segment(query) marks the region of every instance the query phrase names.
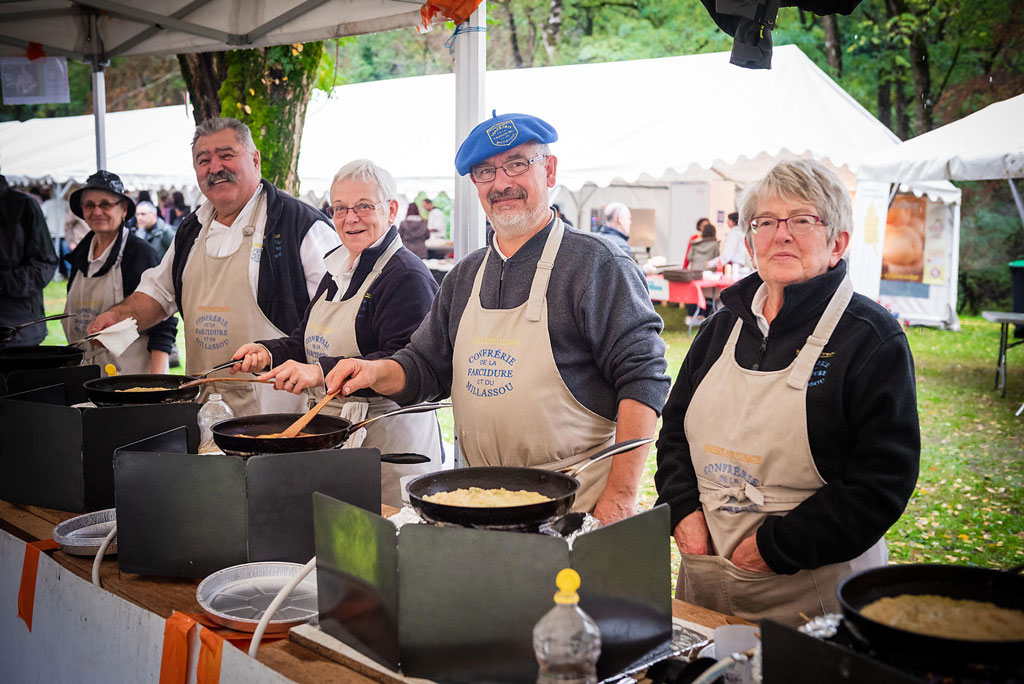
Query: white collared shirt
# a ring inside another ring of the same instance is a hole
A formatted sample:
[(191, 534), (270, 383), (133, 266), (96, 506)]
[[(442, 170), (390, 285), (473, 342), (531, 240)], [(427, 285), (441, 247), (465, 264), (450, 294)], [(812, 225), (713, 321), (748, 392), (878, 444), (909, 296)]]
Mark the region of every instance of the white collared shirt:
[[(110, 254), (113, 247), (117, 242), (116, 237), (95, 259), (91, 256), (94, 250), (96, 237), (94, 234), (92, 243), (89, 249), (90, 257), (87, 268), (86, 274), (89, 278), (94, 275), (100, 270)], [(124, 238), (127, 239), (127, 233)]]
[[(350, 252), (344, 244), (323, 259), (326, 269), (331, 275), (339, 290), (330, 301), (341, 301), (349, 288), (352, 278), (361, 258), (362, 253), (349, 263), (350, 259)], [(373, 249), (379, 247), (389, 232), (385, 230), (382, 236), (366, 249)], [(396, 235), (396, 240), (401, 238)]]
[[(304, 271), (308, 294), (311, 299), (326, 271), (323, 255), (341, 243), (335, 229), (323, 220), (316, 220), (300, 243), (300, 258)], [(262, 188), (261, 183), (229, 227), (213, 218), (205, 245), (206, 253), (212, 257), (222, 257), (232, 255), (241, 245), (244, 229), (257, 205), (256, 200)], [(144, 272), (139, 287), (135, 290), (148, 295), (158, 302), (168, 316), (177, 311), (172, 274), (175, 246), (173, 241), (160, 263)], [(266, 205), (264, 204), (256, 223), (256, 232), (253, 237), (253, 253), (249, 263), (249, 282), (255, 300), (258, 296), (259, 264), (266, 224)], [(210, 222), (215, 210), (211, 202), (206, 202), (195, 211), (202, 226)]]
[(769, 332), (769, 324), (763, 313), (764, 307), (768, 297), (768, 292), (766, 284), (762, 283), (756, 291), (751, 304), (751, 311), (755, 317), (759, 329), (763, 336), (767, 336)]

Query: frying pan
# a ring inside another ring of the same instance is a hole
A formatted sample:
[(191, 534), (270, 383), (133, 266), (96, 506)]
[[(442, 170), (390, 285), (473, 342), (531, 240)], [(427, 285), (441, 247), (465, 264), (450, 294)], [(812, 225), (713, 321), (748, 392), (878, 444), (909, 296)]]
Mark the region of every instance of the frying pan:
[(894, 656), (951, 663), (972, 663), (991, 666), (1018, 662), (1024, 649), (1024, 640), (1004, 641), (988, 641), (952, 639), (920, 634), (888, 626), (864, 616), (860, 610), (877, 599), (905, 594), (931, 594), (991, 603), (1004, 608), (1024, 610), (1024, 577), (1018, 574), (1020, 566), (1009, 572), (975, 567), (932, 564), (891, 565), (869, 570), (851, 576), (840, 583), (837, 593), (847, 625), (854, 634), (877, 650)]
[[(167, 375), (163, 374), (128, 374), (89, 380), (83, 383), (89, 400), (99, 406), (114, 406), (182, 402), (193, 401), (198, 397), (201, 387), (182, 388), (178, 387), (185, 382), (196, 379), (192, 376)], [(153, 387), (162, 389), (143, 392), (128, 392), (122, 391), (133, 387)]]
[[(410, 481), (408, 487), (410, 505), (426, 520), (437, 523), (477, 527), (532, 527), (564, 517), (570, 511), (581, 483), (574, 476), (585, 468), (599, 460), (650, 443), (654, 439), (635, 439), (615, 444), (594, 454), (581, 466), (570, 470), (570, 474), (536, 468), (499, 466), (470, 467), (427, 474)], [(457, 506), (426, 501), (424, 496), (471, 487), (486, 489), (528, 490), (540, 493), (551, 500), (528, 505), (497, 507), (473, 507)]]
[(25, 323), (12, 327), (4, 326), (0, 326), (0, 348), (5, 347), (16, 335), (20, 330), (29, 326), (51, 320), (58, 320), (70, 317), (76, 314), (66, 312), (59, 314), (53, 315)]
[(397, 409), (354, 424), (343, 418), (318, 414), (303, 430), (309, 435), (289, 438), (263, 438), (245, 436), (279, 433), (304, 415), (299, 413), (282, 413), (258, 415), (228, 419), (212, 425), (213, 440), (225, 453), (246, 454), (289, 453), (321, 450), (336, 447), (344, 443), (352, 433), (368, 424), (380, 419), (396, 415), (431, 411), (452, 406), (448, 403), (424, 403)]
[(83, 350), (70, 346), (28, 346), (26, 347), (13, 347), (0, 350), (0, 371), (5, 372), (19, 370), (33, 370), (59, 368), (75, 366), (80, 364), (84, 355)]

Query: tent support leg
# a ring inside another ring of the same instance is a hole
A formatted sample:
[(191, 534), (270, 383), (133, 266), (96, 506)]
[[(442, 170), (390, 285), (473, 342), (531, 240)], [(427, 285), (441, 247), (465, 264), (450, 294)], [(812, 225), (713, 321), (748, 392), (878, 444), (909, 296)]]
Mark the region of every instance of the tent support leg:
[(1024, 203), (1013, 179), (1009, 178), (1007, 179), (1017, 210), (1022, 222), (1022, 228), (1024, 228)]
[(105, 121), (106, 106), (104, 66), (94, 62), (92, 72), (92, 83), (94, 114), (97, 170), (106, 168)]
[[(455, 39), (456, 145), (460, 144), (474, 127), (486, 117), (484, 109), (486, 62), (486, 34), (482, 31), (486, 26), (486, 2), (482, 2), (460, 29), (470, 28), (469, 32), (460, 32)], [(455, 176), (455, 194), (452, 215), (452, 235), (455, 258), (460, 259), (484, 244), (484, 215), (474, 187), (469, 177)]]

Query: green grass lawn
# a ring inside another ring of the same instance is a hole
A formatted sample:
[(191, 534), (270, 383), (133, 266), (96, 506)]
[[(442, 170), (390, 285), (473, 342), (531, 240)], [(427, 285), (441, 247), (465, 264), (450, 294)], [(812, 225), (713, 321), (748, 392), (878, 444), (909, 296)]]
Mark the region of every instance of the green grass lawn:
[[(960, 333), (924, 328), (908, 328), (908, 336), (915, 359), (922, 444), (920, 479), (905, 513), (886, 536), (893, 562), (933, 562), (1006, 568), (1024, 562), (1024, 416), (1013, 416), (1024, 399), (1024, 345), (1008, 352), (1007, 397), (1001, 399), (993, 384), (999, 327), (979, 317), (964, 317)], [(684, 324), (685, 309), (657, 307), (664, 320), (669, 374), (674, 378), (691, 343)], [(656, 458), (652, 449), (640, 495), (640, 507), (650, 507), (656, 499), (653, 478)], [(65, 283), (51, 283), (45, 290), (46, 312), (58, 314), (64, 307)], [(62, 344), (66, 341), (59, 322), (50, 322), (47, 344)], [(451, 442), (453, 434), (451, 410), (439, 412), (444, 437)], [(182, 328), (179, 324), (178, 346), (183, 350)]]

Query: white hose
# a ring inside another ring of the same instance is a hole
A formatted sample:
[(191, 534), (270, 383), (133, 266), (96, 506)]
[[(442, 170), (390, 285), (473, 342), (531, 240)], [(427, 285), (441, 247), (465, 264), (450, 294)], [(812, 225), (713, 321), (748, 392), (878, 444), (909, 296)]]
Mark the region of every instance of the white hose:
[(731, 657), (727, 657), (720, 660), (706, 670), (694, 680), (691, 684), (710, 684), (734, 667), (737, 662)]
[(273, 616), (279, 607), (295, 588), (316, 567), (316, 558), (314, 555), (303, 567), (277, 594), (261, 618), (253, 635), (248, 653), (250, 657), (255, 657), (260, 643), (267, 628)]
[[(730, 656), (724, 657), (706, 670), (690, 683), (692, 684), (710, 684), (740, 663), (746, 662), (753, 654), (754, 649), (749, 649), (739, 654), (734, 653)], [(733, 656), (740, 656), (738, 659)]]
[(100, 576), (100, 566), (107, 549), (116, 536), (117, 526), (115, 522), (106, 536), (97, 551), (92, 568), (92, 583), (98, 587), (101, 587)]

